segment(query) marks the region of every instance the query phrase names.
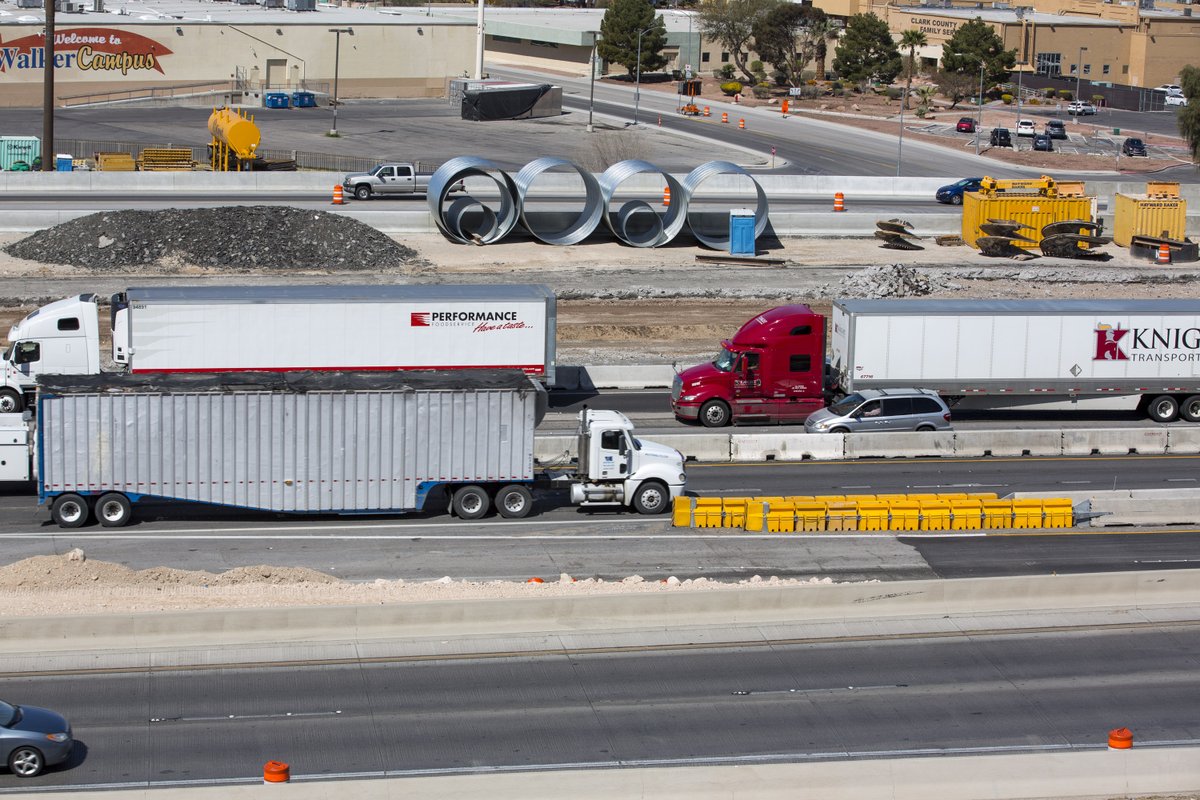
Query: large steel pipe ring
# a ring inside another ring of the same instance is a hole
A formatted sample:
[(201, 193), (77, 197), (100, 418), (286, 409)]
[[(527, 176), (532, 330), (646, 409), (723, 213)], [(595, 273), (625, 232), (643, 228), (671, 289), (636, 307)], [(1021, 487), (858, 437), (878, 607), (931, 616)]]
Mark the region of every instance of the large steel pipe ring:
[(744, 169), (732, 163), (723, 161), (710, 161), (695, 168), (683, 180), (686, 198), (689, 205), (687, 217), (688, 226), (695, 238), (704, 246), (717, 250), (728, 250), (730, 243), (729, 229), (728, 224), (721, 226), (722, 233), (705, 232), (700, 224), (693, 222), (693, 210), (691, 204), (698, 201), (696, 197), (698, 189), (706, 180), (719, 175), (742, 175), (749, 179), (753, 185), (757, 196), (754, 227), (756, 240), (765, 232), (768, 223), (769, 207), (765, 192), (755, 179)]
[[(521, 169), (514, 179), (517, 190), (517, 199), (522, 222), (531, 235), (545, 243), (564, 246), (576, 244), (586, 239), (598, 226), (605, 210), (605, 204), (599, 183), (593, 174), (564, 159), (555, 157), (543, 157), (530, 162)], [(529, 193), (537, 178), (549, 170), (567, 168), (575, 171), (583, 182), (585, 194), (583, 208), (575, 218), (559, 230), (548, 232), (536, 229), (528, 211)]]
[[(482, 158), (466, 156), (453, 158), (438, 168), (431, 177), (426, 199), (436, 224), (447, 237), (464, 244), (475, 242), (489, 244), (501, 240), (511, 232), (518, 222), (520, 214), (517, 188), (511, 177), (491, 161)], [(495, 184), (499, 197), (499, 209), (493, 209), (482, 201), (468, 195), (457, 196), (447, 211), (443, 209), (454, 185), (470, 177), (485, 177)], [(473, 229), (466, 228), (471, 210), (477, 208), (482, 210), (473, 214), (479, 218)]]
[[(672, 176), (650, 163), (639, 160), (625, 160), (612, 165), (600, 176), (599, 181), (603, 199), (605, 222), (616, 237), (627, 244), (639, 247), (657, 247), (668, 243), (674, 239), (682, 229), (687, 217), (687, 194), (681, 183)], [(666, 212), (660, 215), (650, 204), (643, 200), (632, 200), (624, 203), (614, 216), (610, 209), (616, 192), (624, 182), (636, 175), (647, 173), (661, 175), (671, 194), (671, 201)], [(648, 211), (655, 219), (644, 232), (630, 231), (629, 224), (631, 220), (645, 216)]]

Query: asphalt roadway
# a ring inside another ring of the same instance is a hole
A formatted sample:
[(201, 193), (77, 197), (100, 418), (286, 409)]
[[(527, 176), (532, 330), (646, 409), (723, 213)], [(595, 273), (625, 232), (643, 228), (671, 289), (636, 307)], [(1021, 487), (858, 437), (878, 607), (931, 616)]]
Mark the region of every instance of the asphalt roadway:
[(1193, 698), (1200, 694), (1200, 622), (1188, 621), (1063, 626), (1034, 633), (1016, 628), (985, 633), (899, 634), (797, 640), (772, 638), (713, 647), (631, 646), (555, 652), (551, 654), (363, 659), (342, 663), (262, 665), (245, 668), (90, 670), (43, 676), (0, 675), (0, 696), (62, 710), (72, 722), (78, 745), (71, 762), (29, 782), (0, 772), (0, 791), (150, 787), (259, 782), (263, 762), (278, 757), (290, 762), (293, 778), (399, 777), (438, 774), (484, 774), (508, 770), (769, 763), (874, 757), (1103, 749), (1108, 730), (1121, 724), (1137, 731), (1137, 746), (1196, 744)]
[[(840, 580), (891, 580), (1183, 568), (1200, 564), (1200, 530), (1174, 528), (1155, 532), (1080, 528), (1059, 532), (1007, 532), (922, 536), (859, 534), (787, 535), (674, 529), (665, 517), (642, 517), (627, 511), (573, 508), (559, 491), (540, 494), (534, 515), (524, 520), (464, 522), (444, 515), (444, 499), (434, 499), (426, 512), (400, 517), (298, 517), (178, 504), (138, 504), (130, 528), (62, 530), (53, 525), (28, 488), (8, 486), (0, 495), (0, 536), (6, 562), (82, 547), (90, 558), (121, 563), (135, 569), (164, 566), (219, 572), (246, 564), (310, 567), (354, 582), (378, 579), (434, 580), (448, 575), (455, 579), (523, 581), (532, 575), (555, 580), (559, 574), (617, 580), (636, 574), (648, 579), (680, 578), (747, 579), (755, 575), (795, 578), (830, 577)], [(1195, 489), (1198, 456), (1127, 456), (1072, 458), (911, 459), (689, 466), (689, 491), (700, 496), (970, 492), (1032, 491), (1074, 493), (1113, 489)]]

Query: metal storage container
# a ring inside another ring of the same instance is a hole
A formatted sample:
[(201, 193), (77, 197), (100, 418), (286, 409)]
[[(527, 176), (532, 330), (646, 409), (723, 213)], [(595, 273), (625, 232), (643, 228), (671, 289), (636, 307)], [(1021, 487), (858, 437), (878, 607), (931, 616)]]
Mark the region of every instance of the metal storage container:
[(1063, 197), (1027, 196), (1008, 194), (990, 196), (977, 192), (968, 192), (963, 194), (962, 238), (969, 245), (978, 249), (976, 242), (983, 234), (978, 226), (990, 219), (1011, 220), (1027, 224), (1030, 228), (1021, 230), (1020, 234), (1033, 241), (1013, 243), (1027, 249), (1037, 249), (1042, 238), (1041, 229), (1049, 223), (1071, 220), (1093, 220), (1097, 200), (1092, 197)]
[(41, 145), (39, 137), (29, 136), (0, 136), (0, 169), (11, 170), (14, 163), (19, 161), (24, 162), (27, 166), (32, 167), (34, 160), (41, 155)]
[(41, 381), (38, 420), (41, 443), (39, 492), (42, 498), (64, 492), (92, 494), (118, 490), (134, 499), (149, 496), (284, 512), (376, 512), (420, 509), (431, 489), (442, 483), (523, 481), (532, 479), (534, 430), (544, 409), (545, 392), (517, 371), (469, 373), (243, 373), (235, 376), (174, 376), (154, 379), (128, 375), (50, 376)]
[(1147, 236), (1183, 241), (1186, 231), (1186, 199), (1180, 198), (1179, 183), (1152, 182), (1147, 184), (1147, 193), (1138, 195), (1115, 194), (1114, 242), (1121, 247), (1129, 247), (1134, 236)]

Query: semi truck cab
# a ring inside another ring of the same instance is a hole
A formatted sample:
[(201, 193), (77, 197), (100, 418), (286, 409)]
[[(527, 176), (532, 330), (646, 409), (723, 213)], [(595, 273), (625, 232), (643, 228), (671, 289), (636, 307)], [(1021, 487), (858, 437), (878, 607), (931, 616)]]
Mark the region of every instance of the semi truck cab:
[(10, 344), (3, 354), (3, 384), (0, 388), (0, 413), (16, 413), (31, 404), (38, 374), (94, 374), (100, 372), (98, 311), (96, 294), (82, 294), (75, 297), (60, 300), (35, 310), (11, 328), (8, 337)]
[(692, 367), (676, 375), (671, 394), (672, 410), (677, 418), (686, 421), (699, 421), (708, 428), (740, 423), (767, 423), (782, 424), (802, 422), (809, 414), (825, 406), (825, 320), (806, 305), (788, 305), (769, 310), (746, 322), (731, 339), (722, 342), (722, 350), (713, 362)]
[(616, 411), (583, 409), (579, 415), (578, 444), (579, 473), (571, 486), (571, 503), (580, 506), (611, 505), (631, 506), (641, 514), (663, 513), (668, 509), (672, 498), (681, 496), (686, 484), (683, 455), (677, 450), (654, 442), (642, 440), (633, 435), (634, 425), (625, 415)]

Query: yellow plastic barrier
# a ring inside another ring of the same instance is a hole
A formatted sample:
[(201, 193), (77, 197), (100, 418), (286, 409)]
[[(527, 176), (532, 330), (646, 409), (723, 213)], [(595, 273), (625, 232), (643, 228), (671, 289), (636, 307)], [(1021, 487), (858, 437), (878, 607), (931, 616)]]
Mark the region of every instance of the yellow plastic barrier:
[(747, 501), (744, 529), (748, 532), (763, 532), (766, 528), (766, 510), (768, 507), (768, 503), (764, 502), (759, 498), (752, 498)]
[(744, 528), (746, 523), (746, 513), (747, 505), (750, 501), (749, 498), (743, 497), (738, 498), (725, 498), (722, 504), (724, 515), (723, 527), (734, 528)]
[(810, 499), (808, 502), (798, 502), (793, 504), (795, 515), (795, 530), (805, 532), (826, 531), (826, 504), (822, 502), (815, 502)]
[(862, 531), (885, 531), (889, 529), (890, 519), (890, 507), (888, 503), (876, 501), (858, 502), (858, 528)]
[(858, 531), (858, 503), (842, 501), (836, 501), (827, 504), (826, 514), (827, 520), (827, 531)]
[(890, 512), (890, 530), (895, 531), (914, 531), (920, 529), (921, 515), (921, 506), (918, 502), (906, 501), (889, 502)]
[(877, 500), (876, 495), (870, 494), (855, 494), (853, 495), (846, 495), (841, 499), (845, 502), (852, 502), (856, 503), (869, 502), (873, 502)]
[(1011, 529), (1013, 525), (1013, 506), (1011, 500), (984, 500), (982, 504), (983, 522), (983, 528), (991, 530), (1004, 529)]
[(1052, 498), (1043, 500), (1044, 528), (1069, 528), (1074, 526), (1072, 501), (1068, 498)]
[(673, 527), (692, 527), (692, 515), (693, 501), (692, 497), (680, 496), (673, 499), (672, 519), (673, 518)]
[(967, 497), (980, 500), (994, 500), (998, 499), (998, 494), (994, 492), (974, 492), (967, 494)]
[(978, 530), (982, 528), (983, 506), (982, 501), (968, 498), (950, 500), (950, 505), (952, 517), (952, 530)]
[(769, 504), (766, 517), (767, 531), (772, 533), (795, 532), (795, 513), (794, 504), (783, 500), (779, 500)]
[(1034, 529), (1043, 527), (1043, 501), (1039, 499), (1018, 499), (1013, 501), (1013, 529)]
[(921, 518), (920, 529), (928, 531), (942, 531), (951, 529), (952, 520), (950, 503), (942, 500), (920, 502)]
[(722, 498), (697, 498), (693, 512), (694, 526), (698, 528), (717, 528), (722, 527)]

